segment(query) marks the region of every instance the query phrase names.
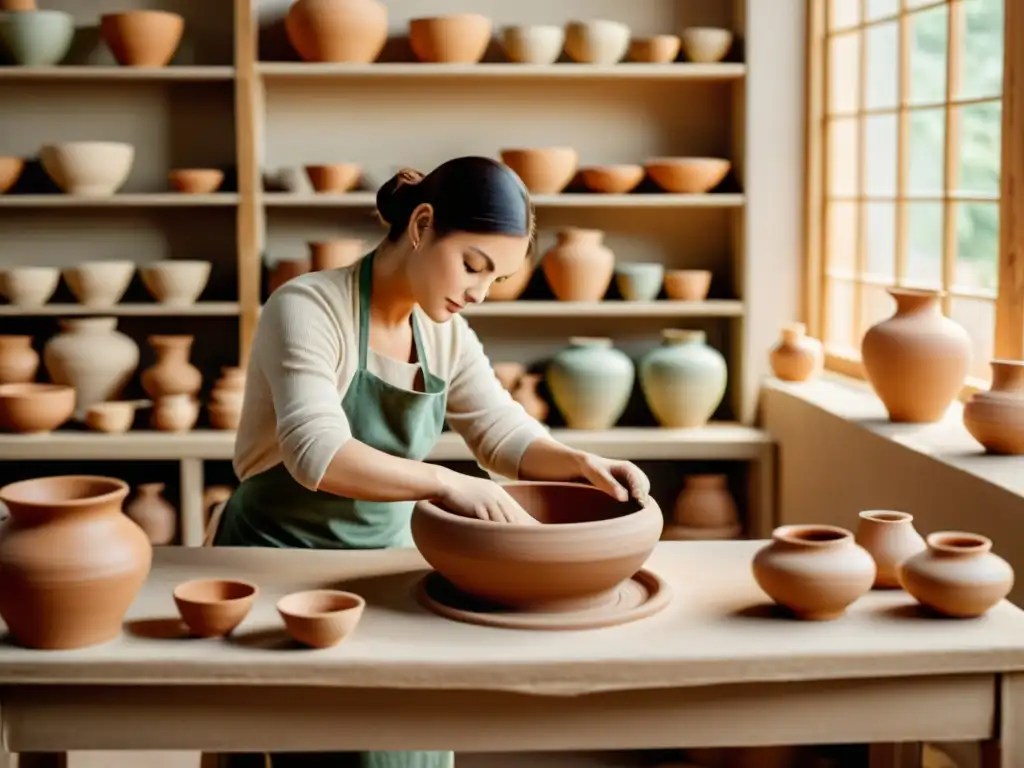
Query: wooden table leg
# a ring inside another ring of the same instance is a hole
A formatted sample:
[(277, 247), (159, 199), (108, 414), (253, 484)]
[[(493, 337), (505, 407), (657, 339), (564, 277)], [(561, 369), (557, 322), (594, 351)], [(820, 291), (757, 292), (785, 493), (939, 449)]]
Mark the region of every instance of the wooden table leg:
[(997, 718), (995, 738), (982, 744), (982, 768), (1024, 768), (1024, 674), (1020, 673), (1000, 675), (998, 686)]

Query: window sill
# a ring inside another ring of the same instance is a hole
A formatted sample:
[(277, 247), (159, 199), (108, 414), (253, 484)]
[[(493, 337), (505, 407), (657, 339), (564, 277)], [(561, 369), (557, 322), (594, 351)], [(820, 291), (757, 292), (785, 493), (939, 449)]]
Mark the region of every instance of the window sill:
[(963, 403), (954, 402), (941, 422), (923, 425), (897, 424), (889, 422), (885, 408), (866, 382), (827, 371), (819, 379), (804, 383), (790, 383), (771, 378), (764, 380), (762, 387), (799, 400), (832, 415), (858, 425), (872, 434), (1021, 497), (1024, 497), (1024, 456), (988, 456), (962, 424)]

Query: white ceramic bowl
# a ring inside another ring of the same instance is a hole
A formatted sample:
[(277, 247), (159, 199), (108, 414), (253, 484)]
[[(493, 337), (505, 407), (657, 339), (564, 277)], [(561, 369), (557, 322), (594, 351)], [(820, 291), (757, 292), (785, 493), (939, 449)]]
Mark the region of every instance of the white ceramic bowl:
[(690, 27), (681, 31), (680, 36), (682, 49), (688, 61), (696, 63), (715, 63), (721, 61), (729, 51), (734, 39), (733, 33), (727, 29), (711, 27)]
[(621, 22), (602, 19), (583, 21), (571, 21), (566, 26), (565, 50), (575, 62), (606, 65), (615, 64), (621, 61), (627, 52), (630, 43), (631, 33), (629, 26)]
[(502, 30), (501, 44), (509, 60), (516, 63), (546, 65), (554, 63), (562, 52), (565, 40), (565, 29), (554, 25), (518, 25), (506, 27)]
[(0, 272), (0, 292), (11, 304), (21, 307), (38, 307), (47, 303), (56, 290), (60, 277), (60, 270), (55, 267), (12, 267)]
[(41, 147), (40, 156), (43, 169), (63, 191), (69, 194), (87, 197), (101, 197), (115, 194), (127, 180), (134, 161), (135, 149), (133, 145), (119, 142), (81, 141), (47, 145)]
[(162, 304), (174, 306), (186, 306), (194, 304), (206, 286), (211, 272), (211, 262), (198, 260), (163, 260), (144, 265), (140, 269), (140, 275), (146, 288), (155, 299)]
[(72, 267), (65, 268), (63, 272), (64, 278), (71, 292), (82, 305), (93, 307), (107, 307), (115, 305), (120, 301), (127, 289), (135, 272), (136, 266), (133, 262), (121, 260), (101, 260), (84, 262)]

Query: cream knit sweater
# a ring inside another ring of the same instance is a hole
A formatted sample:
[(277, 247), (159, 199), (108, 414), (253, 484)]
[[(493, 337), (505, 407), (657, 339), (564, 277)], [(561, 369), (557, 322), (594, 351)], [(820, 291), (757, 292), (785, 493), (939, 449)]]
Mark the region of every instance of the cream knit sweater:
[[(261, 312), (248, 367), (242, 415), (235, 442), (234, 469), (242, 480), (283, 462), (292, 476), (307, 489), (317, 489), (331, 460), (352, 434), (340, 403), (358, 366), (359, 334), (358, 263), (350, 267), (310, 273), (290, 280), (274, 292)], [(511, 479), (517, 477), (521, 456), (535, 438), (549, 434), (544, 426), (529, 416), (499, 383), (475, 333), (460, 315), (445, 323), (435, 323), (417, 308), (416, 314), (429, 371), (448, 382), (446, 421), (464, 439), (481, 467)], [(410, 389), (420, 366), (367, 351), (367, 368), (387, 382)]]

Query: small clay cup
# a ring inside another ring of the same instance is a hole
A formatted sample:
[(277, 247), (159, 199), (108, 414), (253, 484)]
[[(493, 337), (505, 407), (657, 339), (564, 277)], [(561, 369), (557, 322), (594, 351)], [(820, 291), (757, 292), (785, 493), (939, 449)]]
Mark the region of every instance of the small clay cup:
[(365, 609), (365, 601), (360, 595), (343, 591), (322, 589), (292, 593), (280, 599), (277, 604), (277, 609), (288, 632), (296, 641), (315, 648), (328, 648), (338, 644), (353, 632)]
[(200, 579), (183, 582), (174, 588), (173, 596), (181, 617), (195, 637), (220, 637), (230, 634), (245, 618), (251, 609), (258, 592), (257, 586), (248, 581), (224, 579)]

